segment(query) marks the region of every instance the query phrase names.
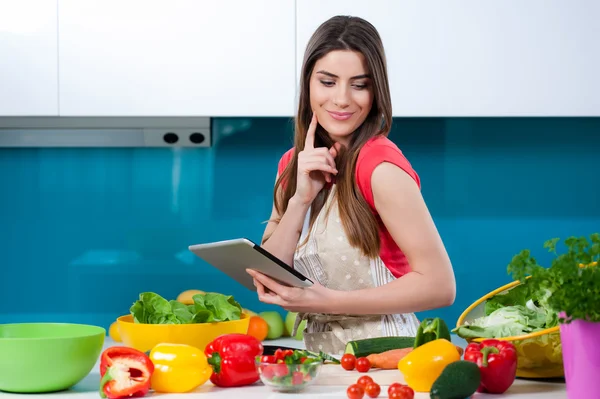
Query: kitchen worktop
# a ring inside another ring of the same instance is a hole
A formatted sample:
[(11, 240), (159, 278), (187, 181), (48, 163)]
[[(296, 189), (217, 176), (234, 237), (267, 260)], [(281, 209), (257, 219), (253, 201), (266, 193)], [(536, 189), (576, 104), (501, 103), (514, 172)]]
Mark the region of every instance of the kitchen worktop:
[[(310, 386), (303, 392), (291, 394), (274, 392), (259, 382), (251, 386), (232, 388), (219, 388), (214, 386), (209, 382), (190, 393), (178, 394), (150, 394), (146, 397), (152, 397), (188, 399), (200, 398), (207, 399), (230, 398), (243, 393), (244, 399), (264, 399), (347, 398), (346, 391), (348, 385), (334, 386)], [(476, 393), (472, 399), (567, 399), (564, 382), (545, 382), (530, 380), (517, 379), (510, 389), (504, 395), (495, 395)], [(95, 399), (100, 397), (98, 391), (100, 378), (99, 377), (99, 361), (94, 368), (86, 378), (69, 390), (61, 392), (41, 394), (31, 394), (25, 396), (29, 399), (40, 398)], [(292, 347), (303, 348), (303, 342), (287, 338), (263, 342), (267, 345), (278, 345)], [(24, 395), (0, 392), (0, 398), (24, 398)], [(107, 336), (104, 346), (104, 349), (118, 344)], [(429, 394), (415, 393), (415, 399), (429, 399)], [(383, 385), (379, 398), (387, 398), (387, 386)], [(457, 337), (453, 336), (453, 342), (464, 347), (464, 341)]]

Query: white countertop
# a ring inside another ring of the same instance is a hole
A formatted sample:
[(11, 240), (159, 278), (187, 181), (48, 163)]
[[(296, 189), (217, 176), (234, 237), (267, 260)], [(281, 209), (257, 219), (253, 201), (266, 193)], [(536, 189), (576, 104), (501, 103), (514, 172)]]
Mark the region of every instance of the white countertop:
[[(259, 382), (251, 386), (231, 388), (217, 388), (209, 381), (191, 393), (177, 394), (148, 394), (147, 397), (152, 397), (190, 399), (198, 398), (207, 399), (215, 399), (232, 397), (243, 393), (244, 399), (264, 399), (347, 398), (346, 392), (347, 386), (312, 386), (299, 393), (280, 393), (274, 392)], [(473, 399), (567, 399), (565, 383), (545, 382), (517, 379), (508, 391), (504, 395), (478, 394), (473, 395)], [(26, 394), (27, 399), (42, 398), (99, 399), (99, 361), (94, 368), (86, 378), (69, 390), (55, 393), (35, 394)], [(264, 345), (278, 345), (303, 348), (304, 342), (286, 338), (277, 340), (265, 341)], [(23, 399), (25, 395), (0, 392), (0, 398), (18, 398)], [(380, 398), (387, 398), (387, 386), (382, 384)], [(415, 393), (415, 399), (429, 399), (429, 394)], [(108, 336), (104, 345), (104, 349), (116, 344)], [(453, 336), (453, 341), (459, 345), (463, 344), (459, 338), (455, 341)]]

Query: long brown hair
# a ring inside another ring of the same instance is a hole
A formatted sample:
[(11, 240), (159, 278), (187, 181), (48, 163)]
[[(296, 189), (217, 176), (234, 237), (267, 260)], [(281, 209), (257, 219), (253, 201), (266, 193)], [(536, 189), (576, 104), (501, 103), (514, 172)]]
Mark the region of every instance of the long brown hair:
[[(307, 131), (312, 117), (309, 88), (310, 79), (316, 62), (330, 52), (337, 50), (349, 50), (361, 53), (365, 58), (373, 86), (373, 105), (365, 121), (351, 136), (350, 142), (347, 148), (342, 147), (336, 158), (337, 173), (336, 180), (340, 218), (351, 245), (360, 249), (364, 255), (374, 258), (379, 255), (380, 244), (377, 220), (360, 192), (355, 180), (355, 170), (359, 151), (367, 141), (377, 135), (388, 135), (391, 128), (392, 112), (385, 54), (380, 36), (373, 25), (361, 18), (348, 16), (335, 16), (319, 26), (310, 39), (305, 52), (300, 83), (300, 93), (298, 109), (295, 124), (294, 155), (276, 182), (274, 193), (274, 203), (279, 215), (283, 215), (287, 208), (288, 201), (295, 194), (297, 178), (298, 153), (303, 150)], [(317, 196), (311, 205), (310, 226), (312, 226), (319, 212), (323, 208), (330, 191), (326, 186)], [(334, 143), (325, 130), (319, 124), (315, 134), (315, 147), (331, 147)]]

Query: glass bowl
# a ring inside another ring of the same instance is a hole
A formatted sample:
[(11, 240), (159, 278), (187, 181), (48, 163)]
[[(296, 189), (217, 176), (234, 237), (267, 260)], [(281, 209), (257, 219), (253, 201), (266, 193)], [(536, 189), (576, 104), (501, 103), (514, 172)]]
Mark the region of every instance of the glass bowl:
[(318, 375), (323, 363), (322, 361), (311, 361), (313, 362), (286, 364), (284, 363), (275, 363), (257, 362), (259, 376), (263, 384), (278, 392), (298, 392), (303, 390), (313, 384)]

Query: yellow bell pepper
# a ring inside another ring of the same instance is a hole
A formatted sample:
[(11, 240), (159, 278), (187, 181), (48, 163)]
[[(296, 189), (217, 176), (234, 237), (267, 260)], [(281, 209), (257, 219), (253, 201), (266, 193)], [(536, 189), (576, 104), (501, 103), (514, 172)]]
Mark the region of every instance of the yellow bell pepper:
[(178, 344), (163, 343), (155, 346), (151, 351), (149, 356), (155, 367), (151, 380), (151, 387), (155, 392), (172, 393), (182, 393), (191, 391), (205, 383), (210, 377), (212, 373), (212, 369), (208, 363), (207, 358), (203, 351), (193, 346), (182, 344)]
[(415, 349), (399, 361), (398, 366), (399, 371), (403, 374), (406, 384), (416, 392), (429, 392), (434, 382), (441, 374), (444, 368), (449, 364), (460, 359), (460, 355), (455, 345), (445, 339), (436, 339), (420, 346)]

